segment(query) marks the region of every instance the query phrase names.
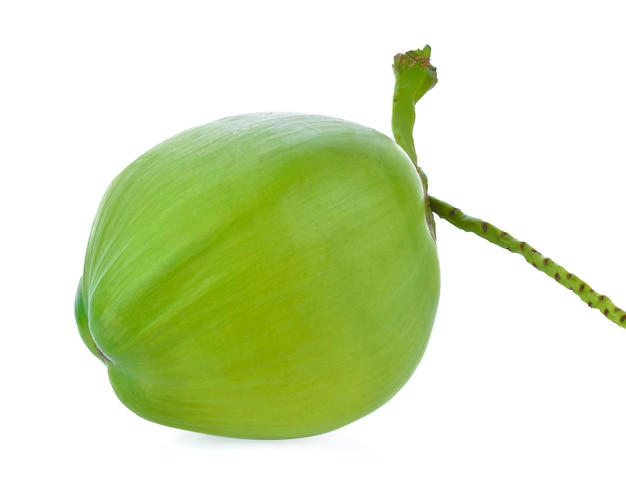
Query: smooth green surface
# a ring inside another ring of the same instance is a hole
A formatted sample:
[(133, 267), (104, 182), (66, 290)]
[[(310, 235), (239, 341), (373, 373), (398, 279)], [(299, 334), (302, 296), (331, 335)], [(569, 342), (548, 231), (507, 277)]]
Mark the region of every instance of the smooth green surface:
[(425, 349), (436, 312), (439, 290), (439, 269), (435, 244), (427, 227), (422, 183), (410, 159), (389, 137), (355, 124), (322, 116), (283, 114), (255, 114), (229, 118), (184, 132), (148, 151), (118, 176), (107, 191), (95, 220), (76, 300), (76, 317), (82, 337), (90, 350), (107, 364), (110, 380), (120, 400), (140, 416), (167, 425), (218, 435), (261, 438), (284, 438), (317, 434), (340, 427), (370, 412), (391, 398), (412, 374)]

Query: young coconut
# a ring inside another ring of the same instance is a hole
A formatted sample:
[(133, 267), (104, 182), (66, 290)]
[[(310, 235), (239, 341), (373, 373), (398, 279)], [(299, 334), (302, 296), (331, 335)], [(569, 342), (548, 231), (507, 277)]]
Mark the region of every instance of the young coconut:
[(106, 191), (93, 225), (75, 303), (76, 321), (85, 344), (107, 367), (111, 383), (119, 399), (135, 413), (156, 423), (216, 435), (252, 438), (293, 438), (328, 432), (364, 416), (388, 401), (410, 377), (424, 353), (436, 314), (440, 283), (433, 211), (455, 225), (520, 254), (624, 327), (626, 318), (606, 297), (596, 294), (587, 285), (530, 247), (483, 221), (469, 217), (427, 194), (427, 179), (417, 164), (412, 135), (415, 103), (436, 83), (436, 70), (430, 63), (430, 47), (394, 57), (395, 84), (392, 126), (397, 143), (378, 132), (356, 124), (324, 116), (276, 113), (236, 116), (188, 130), (154, 147), (121, 172)]

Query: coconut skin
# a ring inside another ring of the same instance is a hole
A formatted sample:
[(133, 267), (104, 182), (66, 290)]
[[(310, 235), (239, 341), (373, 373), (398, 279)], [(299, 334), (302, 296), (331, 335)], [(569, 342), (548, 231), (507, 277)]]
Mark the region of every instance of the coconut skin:
[(231, 117), (177, 134), (144, 154), (117, 176), (104, 195), (93, 225), (75, 304), (76, 321), (85, 344), (106, 366), (116, 396), (137, 415), (164, 425), (216, 435), (244, 438), (295, 438), (328, 432), (358, 419), (386, 403), (409, 379), (424, 353), (438, 307), (440, 276), (436, 245), (428, 226), (424, 186), (412, 161), (394, 141), (374, 130), (342, 120), (313, 115), (270, 113)]

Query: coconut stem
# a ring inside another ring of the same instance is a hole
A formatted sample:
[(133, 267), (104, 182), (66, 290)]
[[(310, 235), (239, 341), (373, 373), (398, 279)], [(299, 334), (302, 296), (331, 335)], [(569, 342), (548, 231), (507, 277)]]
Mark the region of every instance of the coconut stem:
[(555, 280), (563, 286), (571, 290), (590, 307), (600, 310), (607, 318), (621, 327), (626, 328), (626, 312), (616, 306), (607, 296), (597, 293), (585, 282), (551, 259), (546, 257), (527, 243), (519, 240), (493, 225), (480, 219), (466, 215), (460, 210), (430, 195), (430, 203), (433, 212), (458, 228), (467, 232), (473, 233), (500, 247), (521, 255), (532, 265)]
[(417, 164), (417, 157), (414, 146), (413, 131), (415, 120), (415, 103), (437, 82), (436, 70), (430, 63), (430, 47), (426, 46), (423, 50), (418, 50), (396, 55), (394, 59), (394, 72), (396, 79), (393, 104), (392, 123), (394, 138), (414, 163), (422, 180), (427, 200), (427, 218), (434, 238), (434, 221), (432, 217), (433, 212), (460, 229), (475, 234), (500, 247), (521, 255), (533, 266), (573, 292), (590, 307), (600, 310), (607, 318), (621, 327), (626, 328), (626, 312), (616, 306), (607, 296), (597, 293), (585, 282), (549, 258), (544, 256), (526, 242), (520, 241), (493, 225), (480, 219), (466, 215), (461, 210), (434, 197), (428, 195), (426, 176)]
[(396, 54), (393, 66), (395, 81), (392, 116), (392, 128), (395, 140), (411, 159), (419, 174), (424, 191), (426, 214), (426, 218), (432, 238), (436, 239), (435, 223), (428, 199), (428, 181), (426, 176), (418, 165), (413, 136), (413, 132), (415, 120), (415, 106), (418, 100), (437, 83), (436, 68), (430, 64), (431, 47), (427, 46), (422, 50), (409, 51), (403, 54)]

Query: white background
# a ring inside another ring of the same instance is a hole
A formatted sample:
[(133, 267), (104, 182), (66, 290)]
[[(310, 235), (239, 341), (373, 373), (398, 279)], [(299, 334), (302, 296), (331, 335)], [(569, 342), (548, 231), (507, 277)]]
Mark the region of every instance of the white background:
[(626, 88), (624, 13), (616, 1), (352, 1), (150, 1), (72, 2), (5, 2), (0, 9), (0, 141), (1, 287), (1, 490), (8, 491), (286, 491), (553, 492), (625, 492), (626, 484), (626, 332), (517, 257), (439, 221), (438, 232), (443, 281), (439, 311), (429, 349), (412, 379), (392, 401), (366, 418), (333, 433), (309, 439), (267, 442), (214, 438), (163, 427), (138, 418), (115, 398), (103, 367), (82, 344), (73, 320), (73, 303), (90, 225), (102, 193), (112, 178), (146, 149), (186, 128), (236, 113), (275, 110), (320, 113), (352, 120), (389, 134), (393, 54), (431, 44), (440, 82), (419, 104), (415, 141), (420, 162), (430, 178), (431, 193), (501, 227), (555, 259), (619, 304), (626, 304), (626, 264), (624, 260)]

